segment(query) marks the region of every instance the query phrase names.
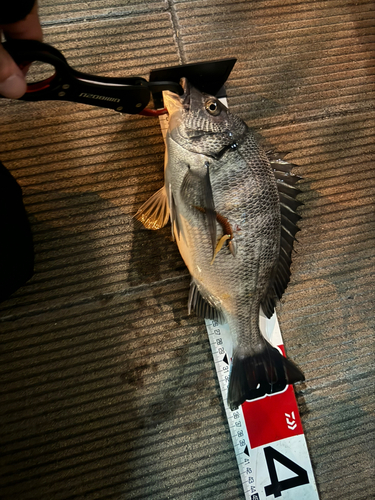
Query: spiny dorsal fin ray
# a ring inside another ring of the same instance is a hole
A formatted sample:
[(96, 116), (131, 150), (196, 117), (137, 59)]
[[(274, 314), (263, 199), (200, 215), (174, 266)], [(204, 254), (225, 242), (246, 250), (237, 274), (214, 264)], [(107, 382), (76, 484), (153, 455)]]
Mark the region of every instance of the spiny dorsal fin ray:
[(281, 214), (288, 218), (292, 223), (296, 224), (301, 218), (301, 216), (292, 210), (286, 205), (282, 203), (280, 203), (280, 208)]
[(280, 202), (287, 206), (290, 210), (295, 211), (298, 207), (302, 205), (303, 203), (284, 193), (279, 191), (279, 194)]
[(292, 244), (289, 243), (283, 236), (283, 227), (281, 230), (281, 247), (286, 251), (288, 255), (291, 255), (293, 250)]
[(292, 249), (293, 245), (293, 244), (296, 239), (294, 235), (287, 230), (285, 226), (282, 225), (281, 228), (281, 238), (283, 238), (288, 244)]
[(293, 222), (287, 217), (283, 214), (281, 214), (281, 223), (284, 228), (294, 237), (299, 230), (300, 232), (300, 228)]
[(267, 156), (272, 168), (275, 170), (281, 171), (283, 172), (290, 173), (291, 171), (296, 165), (291, 163), (284, 159), (285, 157), (288, 153), (284, 153), (276, 152), (271, 150), (271, 151), (266, 152)]
[(275, 170), (277, 170), (285, 172), (290, 172), (294, 166), (294, 165), (284, 160), (279, 159), (277, 160), (272, 160), (274, 159), (270, 160), (271, 167)]
[(300, 176), (292, 174), (288, 172), (284, 172), (280, 171), (274, 169), (274, 174), (277, 180), (281, 181), (291, 186), (294, 186), (298, 181), (302, 179)]
[(285, 193), (285, 194), (290, 196), (290, 197), (294, 198), (299, 194), (301, 193), (301, 190), (297, 188), (293, 185), (287, 184), (286, 182), (277, 180), (277, 186), (279, 193)]

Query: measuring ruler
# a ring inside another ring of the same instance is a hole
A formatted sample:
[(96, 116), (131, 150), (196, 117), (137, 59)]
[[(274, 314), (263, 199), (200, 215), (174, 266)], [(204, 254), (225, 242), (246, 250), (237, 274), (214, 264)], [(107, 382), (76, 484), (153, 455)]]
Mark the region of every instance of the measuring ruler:
[[(208, 334), (224, 404), (246, 500), (267, 500), (281, 497), (282, 500), (319, 500), (315, 480), (294, 392), (293, 386), (289, 385), (282, 391), (260, 397), (251, 401), (247, 401), (236, 410), (232, 412), (227, 403), (227, 394), (232, 354), (232, 344), (228, 325), (215, 322), (211, 320), (205, 320)], [(284, 348), (276, 313), (269, 320), (260, 313), (260, 329), (265, 337), (285, 355)], [(160, 115), (159, 119), (164, 141), (168, 128), (168, 115)], [(227, 106), (226, 98), (222, 98), (223, 105)]]
[[(289, 385), (281, 392), (263, 396), (251, 401), (247, 401), (236, 410), (232, 412), (227, 403), (227, 397), (230, 368), (231, 350), (229, 328), (226, 324), (222, 325), (210, 320), (205, 320), (223, 400), (246, 500), (267, 500), (280, 497), (285, 500), (319, 500), (316, 484), (299, 414), (293, 386)], [(284, 353), (284, 349), (276, 312), (270, 320), (260, 315), (260, 325), (263, 335)]]

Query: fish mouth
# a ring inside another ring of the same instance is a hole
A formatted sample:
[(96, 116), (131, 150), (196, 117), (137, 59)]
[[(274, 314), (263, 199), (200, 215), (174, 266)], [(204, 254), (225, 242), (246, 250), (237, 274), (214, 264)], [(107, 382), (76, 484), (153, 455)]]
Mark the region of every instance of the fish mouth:
[(187, 78), (183, 77), (180, 82), (181, 85), (184, 91), (183, 95), (180, 98), (181, 103), (184, 110), (197, 113), (202, 110), (203, 103), (205, 99), (210, 97), (214, 97), (199, 90), (190, 83)]
[(212, 119), (218, 118), (219, 113), (220, 115), (220, 110), (228, 111), (225, 105), (221, 103), (219, 99), (215, 96), (200, 90), (193, 86), (185, 77), (184, 77), (180, 80), (180, 84), (183, 89), (184, 93), (180, 97), (180, 101), (182, 106), (186, 111), (197, 112), (207, 110), (208, 112), (207, 102), (210, 101), (213, 105), (212, 101), (216, 101), (218, 107), (217, 112), (211, 112), (209, 118)]
[(186, 79), (188, 78), (183, 77), (180, 82), (180, 84), (182, 87), (184, 92), (182, 96), (180, 97), (182, 106), (184, 107), (184, 109), (188, 110), (190, 109), (191, 99), (192, 86), (188, 80)]

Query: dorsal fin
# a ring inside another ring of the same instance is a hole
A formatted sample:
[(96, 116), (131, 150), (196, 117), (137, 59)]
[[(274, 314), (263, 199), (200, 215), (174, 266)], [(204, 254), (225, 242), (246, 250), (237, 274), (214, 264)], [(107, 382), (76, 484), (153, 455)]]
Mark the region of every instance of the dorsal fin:
[(295, 237), (299, 229), (296, 224), (301, 217), (296, 213), (297, 208), (303, 203), (296, 199), (297, 195), (302, 192), (295, 185), (302, 178), (291, 173), (291, 171), (294, 165), (284, 160), (282, 156), (272, 152), (267, 153), (272, 168), (273, 168), (280, 199), (281, 225), (280, 244), (280, 252), (278, 264), (262, 304), (262, 308), (267, 318), (272, 316), (277, 299), (281, 298), (290, 280), (290, 273), (291, 259)]
[(274, 169), (274, 174), (277, 180), (280, 180), (290, 185), (295, 185), (301, 178), (300, 176), (292, 174), (288, 172), (284, 172), (280, 171)]

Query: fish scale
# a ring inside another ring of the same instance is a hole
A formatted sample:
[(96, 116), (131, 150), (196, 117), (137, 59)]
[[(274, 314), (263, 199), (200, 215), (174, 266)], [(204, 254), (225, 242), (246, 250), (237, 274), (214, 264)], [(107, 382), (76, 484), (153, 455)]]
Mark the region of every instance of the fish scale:
[[(286, 182), (285, 177), (290, 174), (289, 164), (271, 154), (269, 158), (258, 144), (252, 132), (240, 118), (232, 114), (214, 97), (198, 91), (185, 80), (183, 98), (169, 92), (164, 92), (164, 101), (169, 113), (169, 126), (166, 138), (165, 186), (140, 209), (136, 216), (148, 228), (158, 228), (166, 223), (165, 214), (169, 211), (174, 236), (183, 259), (192, 277), (189, 300), (189, 309), (206, 318), (228, 324), (232, 341), (233, 359), (228, 391), (228, 402), (231, 409), (235, 409), (247, 399), (254, 398), (259, 390), (269, 393), (303, 379), (303, 374), (295, 365), (267, 342), (259, 328), (259, 314), (261, 305), (268, 317), (272, 316), (276, 299), (281, 296), (289, 280), (292, 242), (295, 234), (293, 217), (289, 221), (288, 210), (293, 214), (299, 202), (295, 200), (293, 186), (282, 191), (278, 189), (278, 182)], [(282, 179), (276, 179), (272, 168), (279, 166), (287, 175)], [(223, 234), (223, 220), (229, 221), (230, 235)], [(281, 225), (281, 213), (290, 223), (288, 229)], [(231, 242), (229, 246), (223, 245), (223, 236)], [(164, 214), (162, 221), (157, 214)]]
[[(233, 304), (231, 308), (225, 304), (226, 317), (237, 343), (247, 342), (247, 338), (255, 330), (257, 334), (248, 340), (251, 345), (255, 346), (259, 338), (257, 326), (261, 294), (272, 270), (272, 262), (276, 259), (279, 249), (277, 235), (279, 231), (278, 200), (276, 186), (273, 198), (274, 206), (273, 214), (268, 221), (267, 213), (263, 209), (261, 202), (268, 193), (263, 193), (259, 196), (259, 185), (264, 181), (255, 174), (263, 174), (264, 169), (258, 168), (256, 163), (248, 168), (249, 163), (243, 159), (248, 149), (247, 143), (252, 142), (252, 138), (248, 138), (244, 145), (233, 151), (227, 152), (227, 162), (222, 165), (217, 176), (212, 176), (213, 192), (225, 193), (214, 199), (218, 212), (223, 214), (234, 224), (242, 229), (235, 237), (237, 248), (236, 262), (228, 255), (228, 251), (220, 253), (213, 264), (214, 268), (208, 271), (226, 277), (218, 282), (228, 293), (229, 289)], [(235, 204), (231, 203), (234, 194), (238, 189), (241, 185), (240, 193)], [(267, 168), (266, 178), (273, 174)], [(207, 258), (203, 254), (201, 260)], [(244, 165), (240, 170), (239, 165)]]

